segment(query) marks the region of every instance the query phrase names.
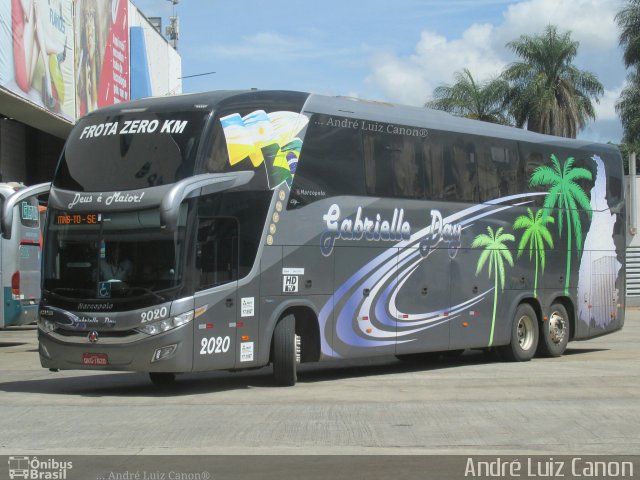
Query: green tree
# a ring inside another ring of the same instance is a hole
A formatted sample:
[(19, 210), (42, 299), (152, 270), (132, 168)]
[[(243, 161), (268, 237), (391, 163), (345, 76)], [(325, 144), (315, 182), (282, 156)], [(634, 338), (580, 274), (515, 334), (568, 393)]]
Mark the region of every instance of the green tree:
[(615, 19), (620, 29), (619, 43), (623, 50), (623, 57), (626, 67), (633, 69), (627, 77), (627, 84), (623, 90), (620, 98), (616, 104), (616, 111), (620, 117), (624, 132), (624, 142), (634, 145), (634, 150), (638, 151), (635, 147), (640, 143), (640, 75), (639, 71), (640, 65), (640, 0), (628, 0), (625, 6), (616, 14)]
[(616, 103), (616, 112), (618, 112), (624, 133), (624, 141), (636, 147), (640, 142), (640, 75), (637, 70), (627, 75), (627, 84), (622, 90), (620, 97)]
[(619, 42), (624, 51), (623, 58), (627, 67), (640, 65), (640, 0), (628, 0), (625, 6), (616, 14), (615, 18), (616, 22), (621, 30)]
[(525, 229), (519, 243), (518, 258), (522, 255), (523, 251), (528, 247), (530, 261), (535, 253), (534, 297), (537, 297), (537, 286), (539, 265), (543, 274), (545, 267), (545, 242), (551, 248), (553, 248), (553, 239), (549, 231), (546, 226), (547, 223), (554, 223), (554, 218), (550, 216), (544, 216), (542, 209), (538, 210), (534, 215), (531, 209), (527, 207), (528, 216), (522, 215), (516, 218), (512, 229)]
[(615, 106), (617, 112), (620, 118), (623, 127), (624, 135), (624, 141), (635, 146), (640, 142), (640, 74), (636, 71), (630, 73), (627, 77), (627, 84), (623, 89), (620, 97)]
[(598, 103), (598, 99), (605, 90), (595, 74), (579, 69), (571, 63), (578, 53), (579, 42), (571, 40), (570, 32), (559, 34), (555, 26), (548, 25), (542, 35), (531, 36), (523, 35), (518, 39), (506, 45), (524, 61), (510, 64), (502, 75), (510, 83), (510, 91), (506, 101), (518, 127), (522, 127), (526, 124), (528, 130), (542, 133), (575, 138), (579, 130), (585, 127), (588, 121), (596, 118), (592, 100)]
[(487, 228), (487, 234), (480, 234), (474, 238), (471, 248), (485, 247), (477, 262), (476, 276), (481, 272), (484, 265), (489, 259), (488, 266), (488, 275), (490, 280), (494, 272), (494, 293), (493, 312), (489, 342), (488, 347), (492, 346), (493, 340), (497, 307), (498, 287), (504, 290), (505, 276), (505, 272), (504, 261), (506, 260), (509, 265), (513, 267), (514, 263), (511, 253), (506, 246), (505, 242), (515, 240), (514, 236), (503, 232), (502, 226), (495, 231), (489, 226)]
[(582, 249), (582, 227), (580, 219), (579, 209), (583, 209), (590, 218), (592, 212), (589, 198), (580, 185), (575, 181), (584, 180), (592, 180), (592, 175), (589, 170), (579, 167), (573, 167), (574, 157), (568, 157), (562, 166), (556, 156), (552, 153), (551, 158), (552, 166), (543, 165), (536, 168), (533, 173), (530, 180), (530, 186), (534, 187), (541, 186), (551, 186), (543, 204), (544, 213), (543, 217), (548, 217), (554, 208), (558, 208), (558, 228), (560, 237), (562, 237), (563, 229), (563, 219), (566, 218), (567, 256), (565, 283), (565, 294), (568, 294), (569, 287), (572, 246), (572, 235), (574, 235), (577, 251)]
[(504, 106), (504, 101), (508, 92), (508, 83), (501, 79), (492, 79), (482, 82), (476, 81), (470, 71), (466, 68), (454, 74), (455, 84), (436, 87), (433, 93), (433, 100), (426, 102), (424, 107), (445, 111), (458, 116), (494, 123), (507, 125), (511, 123)]
[[(625, 175), (629, 174), (629, 157), (632, 152), (640, 152), (640, 141), (636, 142), (624, 143), (617, 144), (611, 141), (606, 143), (619, 149), (623, 160), (623, 164), (624, 170)], [(636, 174), (640, 176), (640, 162), (636, 161)]]

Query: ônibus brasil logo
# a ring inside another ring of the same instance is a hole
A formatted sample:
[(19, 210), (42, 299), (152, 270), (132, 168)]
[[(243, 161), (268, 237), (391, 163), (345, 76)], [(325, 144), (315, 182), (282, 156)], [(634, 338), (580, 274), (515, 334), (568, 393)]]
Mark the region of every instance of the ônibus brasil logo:
[(67, 472), (73, 468), (73, 462), (69, 461), (61, 461), (51, 458), (41, 460), (37, 457), (21, 456), (9, 456), (8, 463), (9, 477), (11, 480), (19, 478), (33, 480), (64, 480), (68, 479)]

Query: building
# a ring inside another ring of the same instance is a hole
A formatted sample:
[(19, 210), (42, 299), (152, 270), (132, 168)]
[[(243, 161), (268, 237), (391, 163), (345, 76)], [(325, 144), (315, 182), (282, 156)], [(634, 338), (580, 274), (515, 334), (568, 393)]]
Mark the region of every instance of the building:
[(0, 5), (0, 182), (17, 181), (28, 185), (51, 180), (66, 137), (77, 119), (97, 108), (132, 99), (181, 93), (181, 57), (152, 23), (130, 0), (1, 0)]

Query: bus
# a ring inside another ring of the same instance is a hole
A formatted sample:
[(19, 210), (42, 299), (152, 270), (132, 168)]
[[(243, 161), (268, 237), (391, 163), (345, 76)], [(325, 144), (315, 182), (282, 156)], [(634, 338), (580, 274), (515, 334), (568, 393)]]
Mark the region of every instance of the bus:
[(2, 237), (0, 239), (0, 276), (2, 288), (0, 293), (3, 307), (0, 316), (0, 328), (30, 324), (38, 321), (38, 306), (40, 299), (41, 236), (40, 225), (40, 212), (37, 196), (49, 190), (49, 183), (28, 187), (16, 182), (0, 183), (0, 216)]
[(79, 120), (67, 140), (50, 189), (44, 238), (42, 295), (38, 334), (41, 365), (50, 369), (91, 369), (148, 372), (152, 383), (173, 382), (177, 373), (258, 368), (271, 364), (276, 385), (295, 385), (299, 363), (387, 355), (412, 360), (471, 349), (489, 350), (508, 360), (527, 361), (535, 355), (559, 356), (571, 341), (589, 339), (623, 327), (625, 205), (623, 195), (623, 166), (619, 151), (611, 146), (541, 135), (514, 128), (455, 117), (440, 111), (300, 92), (251, 90), (214, 92), (139, 100), (98, 110)]

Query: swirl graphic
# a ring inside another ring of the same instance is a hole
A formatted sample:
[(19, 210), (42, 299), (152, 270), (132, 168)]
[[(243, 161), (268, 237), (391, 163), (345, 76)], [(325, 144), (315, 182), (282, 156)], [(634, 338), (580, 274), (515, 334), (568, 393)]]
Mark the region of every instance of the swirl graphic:
[[(322, 336), (321, 346), (323, 355), (334, 357), (342, 357), (338, 350), (355, 347), (373, 348), (417, 341), (417, 334), (455, 319), (468, 309), (482, 302), (493, 291), (492, 287), (461, 303), (433, 311), (417, 312), (406, 312), (399, 310), (397, 302), (398, 294), (416, 271), (427, 262), (439, 246), (445, 241), (440, 238), (434, 245), (423, 241), (434, 233), (430, 225), (412, 234), (409, 239), (401, 241), (374, 258), (349, 277), (343, 284), (339, 286), (320, 311), (320, 320)], [(502, 211), (531, 202), (531, 197), (547, 195), (543, 192), (507, 196), (451, 214), (442, 220), (447, 223), (457, 223), (463, 229), (471, 227), (474, 222)], [(322, 255), (329, 255), (333, 250), (337, 236), (334, 232), (324, 232), (321, 238)], [(455, 257), (461, 245), (446, 243), (448, 258)], [(335, 338), (331, 345), (326, 336), (335, 331)], [(363, 291), (368, 291), (368, 295), (363, 295)]]

